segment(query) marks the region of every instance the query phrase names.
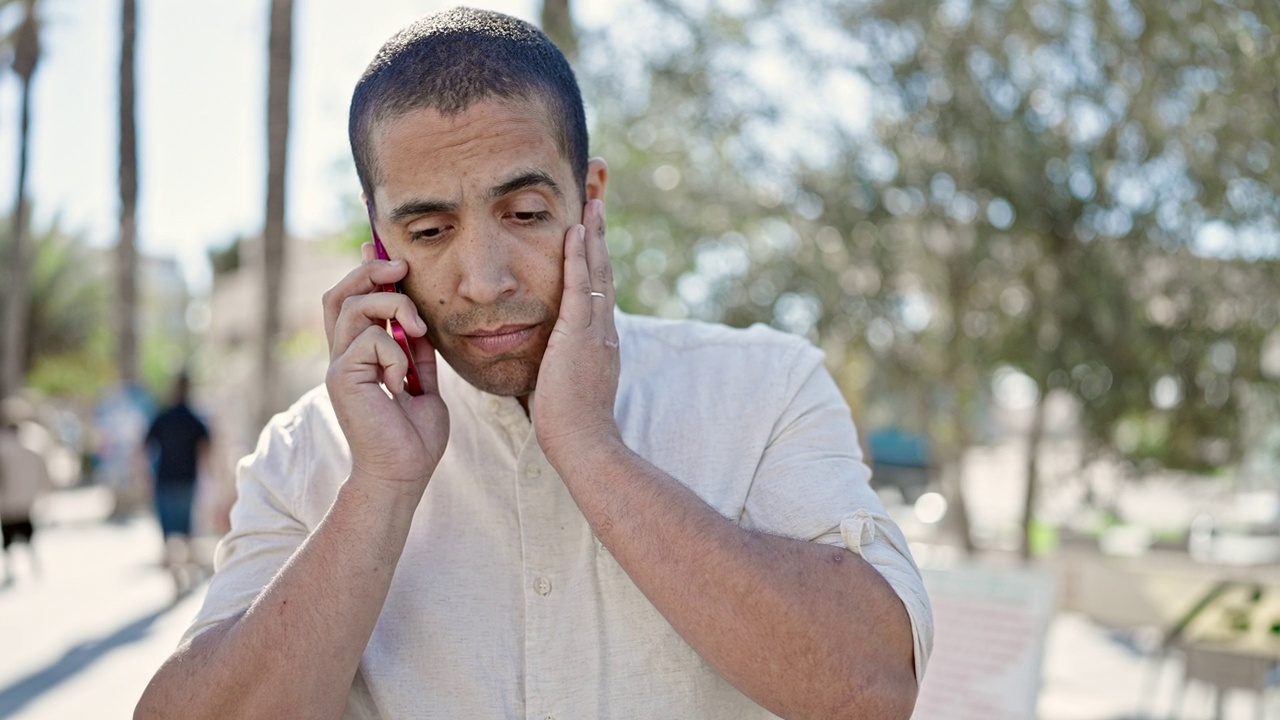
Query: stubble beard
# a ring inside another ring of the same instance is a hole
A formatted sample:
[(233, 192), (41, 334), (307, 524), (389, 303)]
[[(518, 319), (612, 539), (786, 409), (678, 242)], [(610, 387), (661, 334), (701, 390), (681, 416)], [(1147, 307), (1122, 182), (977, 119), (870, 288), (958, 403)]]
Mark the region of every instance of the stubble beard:
[(555, 314), (541, 301), (531, 298), (498, 300), (494, 305), (472, 307), (428, 322), (429, 338), (445, 360), (461, 378), (481, 391), (498, 396), (523, 397), (532, 393), (536, 386), (538, 372), (546, 346), (547, 337), (540, 337), (532, 347), (507, 356), (500, 355), (489, 358), (479, 358), (464, 349), (468, 341), (463, 336), (478, 329), (500, 327), (506, 325), (538, 325), (540, 329), (545, 327), (548, 337), (550, 326), (554, 324)]

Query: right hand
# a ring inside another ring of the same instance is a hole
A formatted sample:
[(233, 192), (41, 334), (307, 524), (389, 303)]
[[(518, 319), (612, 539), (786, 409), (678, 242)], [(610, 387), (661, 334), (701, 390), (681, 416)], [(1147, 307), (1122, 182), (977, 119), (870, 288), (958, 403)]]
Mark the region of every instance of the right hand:
[[(363, 245), (363, 262), (324, 295), (325, 328), (331, 357), (325, 381), (337, 418), (352, 452), (351, 480), (383, 484), (392, 489), (421, 494), (444, 452), (449, 432), (449, 412), (439, 392), (435, 352), (426, 336), (426, 326), (409, 297), (400, 293), (377, 292), (377, 285), (398, 282), (409, 273), (406, 262), (376, 260), (371, 242)], [(403, 389), (409, 359), (386, 330), (386, 321), (394, 317), (400, 322), (411, 344), (424, 394), (413, 397)], [(393, 392), (389, 398), (382, 384)]]

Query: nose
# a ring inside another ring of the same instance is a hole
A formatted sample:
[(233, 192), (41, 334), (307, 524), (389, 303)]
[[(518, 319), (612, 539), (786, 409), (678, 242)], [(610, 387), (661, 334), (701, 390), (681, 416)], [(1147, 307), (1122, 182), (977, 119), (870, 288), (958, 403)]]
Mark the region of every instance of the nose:
[(455, 245), (458, 252), (456, 260), (459, 269), (458, 294), (476, 304), (485, 305), (491, 304), (506, 295), (514, 294), (519, 285), (512, 268), (514, 257), (509, 244), (510, 240), (498, 228), (486, 227), (469, 234), (464, 241)]

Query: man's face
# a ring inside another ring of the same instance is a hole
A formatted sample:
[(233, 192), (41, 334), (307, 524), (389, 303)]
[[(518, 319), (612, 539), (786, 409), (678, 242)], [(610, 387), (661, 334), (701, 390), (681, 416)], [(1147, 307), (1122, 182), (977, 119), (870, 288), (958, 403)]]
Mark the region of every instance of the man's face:
[[(484, 101), (455, 116), (445, 116), (433, 109), (417, 109), (374, 127), (371, 147), (381, 178), (374, 190), (377, 229), (391, 257), (405, 259), (411, 271), (401, 285), (428, 325), (430, 340), (448, 363), (466, 380), (483, 391), (506, 396), (525, 396), (534, 389), (539, 366), (558, 313), (562, 289), (564, 235), (569, 227), (581, 221), (584, 201), (569, 164), (560, 151), (539, 104)], [(604, 193), (602, 170), (599, 183), (588, 194)]]

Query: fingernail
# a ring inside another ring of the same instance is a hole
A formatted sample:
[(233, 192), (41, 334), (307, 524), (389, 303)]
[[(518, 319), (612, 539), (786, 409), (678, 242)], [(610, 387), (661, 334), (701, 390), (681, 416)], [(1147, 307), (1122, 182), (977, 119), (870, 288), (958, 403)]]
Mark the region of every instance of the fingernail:
[(398, 258), (397, 259), (391, 260), (390, 263), (393, 266), (398, 266), (403, 264), (403, 260)]
[(585, 233), (586, 235), (585, 225), (578, 225), (578, 230), (579, 240), (585, 240)]

